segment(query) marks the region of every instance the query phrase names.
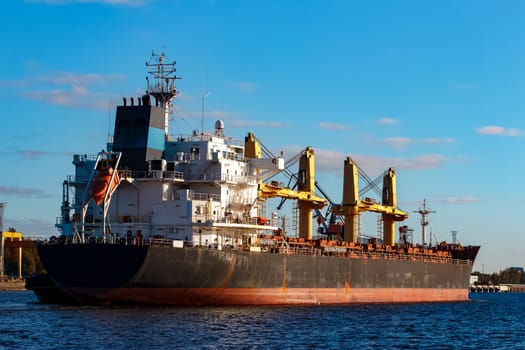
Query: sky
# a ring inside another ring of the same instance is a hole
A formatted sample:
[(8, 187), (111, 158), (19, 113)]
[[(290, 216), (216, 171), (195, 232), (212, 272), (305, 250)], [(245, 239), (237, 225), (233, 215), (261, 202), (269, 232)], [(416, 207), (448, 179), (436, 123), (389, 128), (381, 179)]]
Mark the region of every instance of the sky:
[[(524, 156), (525, 136), (525, 27), (523, 23), (525, 5), (524, 1), (447, 0), (429, 1), (405, 0), (345, 1), (319, 0), (245, 1), (207, 0), (13, 0), (3, 4), (0, 19), (3, 36), (0, 60), (0, 102), (2, 107), (0, 149), (0, 201), (6, 203), (3, 228), (13, 227), (28, 236), (48, 237), (57, 234), (53, 224), (60, 213), (63, 180), (74, 172), (71, 155), (99, 152), (113, 132), (115, 107), (126, 97), (143, 95), (146, 87), (146, 63), (154, 50), (177, 62), (179, 96), (175, 101), (170, 128), (172, 135), (188, 134), (202, 126), (212, 130), (215, 120), (224, 120), (226, 135), (242, 140), (250, 130), (270, 151), (291, 157), (309, 145), (314, 148), (317, 180), (336, 203), (341, 201), (343, 160), (350, 155), (373, 180), (391, 166), (396, 169), (399, 207), (411, 214), (405, 223), (414, 229), (415, 241), (420, 240), (421, 231), (419, 211), (425, 199), (431, 212), (427, 229), (435, 241), (452, 241), (452, 230), (463, 245), (482, 245), (473, 270), (489, 273), (525, 264), (525, 237), (521, 217), (525, 212)], [(365, 231), (375, 236), (375, 214), (367, 214)], [(206, 109), (202, 119), (202, 100)]]

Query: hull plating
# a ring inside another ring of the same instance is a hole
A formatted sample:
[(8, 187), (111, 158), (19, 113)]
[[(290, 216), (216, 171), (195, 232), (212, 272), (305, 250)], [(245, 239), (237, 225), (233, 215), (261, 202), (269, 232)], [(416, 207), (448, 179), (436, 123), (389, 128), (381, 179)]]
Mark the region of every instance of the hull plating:
[(224, 251), (194, 248), (146, 247), (107, 245), (50, 245), (40, 247), (39, 251), (45, 266), (56, 285), (80, 303), (98, 303), (102, 302), (179, 305), (280, 305), (420, 302), (463, 301), (468, 299), (469, 280), (472, 264), (464, 262), (441, 263), (395, 259), (382, 259), (295, 255), (272, 253), (253, 253), (238, 251)]

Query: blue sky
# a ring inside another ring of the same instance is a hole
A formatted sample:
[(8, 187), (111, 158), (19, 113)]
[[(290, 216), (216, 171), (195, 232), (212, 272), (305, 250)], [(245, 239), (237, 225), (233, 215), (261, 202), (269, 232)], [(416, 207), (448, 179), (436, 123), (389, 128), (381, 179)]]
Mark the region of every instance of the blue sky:
[[(29, 0), (5, 2), (0, 17), (3, 50), (0, 56), (0, 96), (2, 115), (0, 201), (7, 202), (4, 226), (12, 226), (30, 236), (55, 234), (54, 223), (60, 212), (63, 179), (73, 173), (72, 153), (94, 153), (103, 148), (112, 129), (115, 106), (126, 96), (140, 96), (145, 88), (145, 64), (154, 49), (177, 61), (179, 95), (170, 127), (173, 135), (189, 133), (201, 126), (201, 97), (207, 90), (205, 128), (211, 129), (216, 119), (224, 120), (227, 134), (240, 140), (251, 130), (270, 149), (291, 156), (308, 145), (315, 149), (318, 180), (336, 202), (341, 200), (343, 158), (351, 155), (373, 179), (392, 165), (398, 174), (398, 199), (400, 207), (411, 214), (406, 223), (415, 229), (415, 239), (420, 239), (420, 216), (415, 214), (425, 197), (432, 211), (429, 229), (437, 240), (451, 241), (451, 230), (457, 231), (460, 243), (482, 245), (475, 269), (491, 272), (525, 264), (525, 238), (522, 221), (525, 194), (523, 150), (525, 142), (525, 34), (523, 1), (403, 1), (356, 1), (86, 0)], [(374, 236), (375, 222), (364, 229)]]

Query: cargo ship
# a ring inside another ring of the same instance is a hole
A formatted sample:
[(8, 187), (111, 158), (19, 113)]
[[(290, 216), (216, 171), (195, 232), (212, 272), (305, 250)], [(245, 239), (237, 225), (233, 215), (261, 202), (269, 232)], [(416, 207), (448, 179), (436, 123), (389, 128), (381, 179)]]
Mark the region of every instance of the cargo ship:
[[(358, 178), (361, 170), (351, 158), (341, 159), (344, 172), (341, 203), (333, 203), (315, 181), (314, 149), (307, 147), (286, 163), (282, 154), (275, 156), (249, 131), (242, 142), (226, 135), (224, 121), (217, 120), (213, 131), (196, 130), (187, 135), (171, 136), (169, 130), (170, 109), (177, 94), (175, 61), (169, 61), (163, 53), (154, 55), (146, 64), (148, 73), (146, 94), (137, 98), (123, 99), (122, 105), (117, 106), (114, 133), (105, 150), (95, 155), (79, 154), (73, 156), (75, 174), (64, 181), (61, 214), (56, 223), (59, 233), (37, 248), (48, 275), (28, 285), (42, 300), (63, 301), (85, 304), (234, 305), (312, 305), (335, 304), (460, 301), (468, 300), (470, 274), (479, 246), (465, 246), (443, 242), (437, 245), (412, 243), (406, 236), (406, 226), (400, 225), (409, 215), (397, 207), (396, 174), (392, 167), (384, 172), (380, 201), (360, 196)], [(360, 215), (364, 212), (379, 213), (383, 236), (365, 239), (360, 233)], [(272, 199), (292, 202), (296, 231), (293, 235), (288, 232), (284, 216), (268, 208)], [(283, 172), (291, 177), (288, 185), (272, 179)], [(290, 164), (298, 163), (298, 172), (289, 171)], [(315, 221), (319, 225), (314, 238), (313, 228)]]

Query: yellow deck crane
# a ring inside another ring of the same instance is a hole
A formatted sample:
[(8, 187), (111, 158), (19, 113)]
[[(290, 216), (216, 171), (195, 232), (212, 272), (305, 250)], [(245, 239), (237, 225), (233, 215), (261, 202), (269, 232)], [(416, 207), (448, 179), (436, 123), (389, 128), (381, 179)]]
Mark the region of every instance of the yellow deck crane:
[[(260, 180), (258, 184), (258, 199), (263, 201), (269, 198), (277, 197), (296, 200), (298, 201), (299, 215), (299, 233), (300, 237), (308, 240), (312, 239), (312, 235), (313, 217), (312, 213), (313, 209), (322, 209), (327, 203), (326, 199), (315, 195), (314, 151), (311, 147), (307, 147), (303, 152), (299, 160), (298, 184), (297, 191), (286, 187), (281, 186), (276, 182), (272, 182), (268, 184)], [(251, 132), (245, 139), (245, 157), (249, 159), (253, 159), (257, 160), (261, 158), (261, 146), (259, 142)]]
[(343, 199), (342, 204), (333, 206), (332, 211), (334, 214), (343, 215), (345, 219), (344, 232), (344, 237), (345, 241), (356, 242), (357, 218), (361, 213), (367, 211), (381, 213), (384, 225), (383, 239), (384, 245), (395, 245), (395, 221), (402, 221), (409, 217), (407, 213), (397, 208), (396, 187), (396, 176), (393, 168), (389, 168), (383, 177), (383, 187), (382, 200), (381, 204), (377, 203), (371, 199), (367, 198), (363, 200), (359, 200), (358, 179), (358, 168), (351, 158), (347, 157), (344, 163), (343, 192)]

